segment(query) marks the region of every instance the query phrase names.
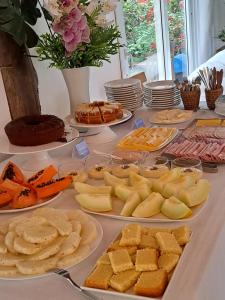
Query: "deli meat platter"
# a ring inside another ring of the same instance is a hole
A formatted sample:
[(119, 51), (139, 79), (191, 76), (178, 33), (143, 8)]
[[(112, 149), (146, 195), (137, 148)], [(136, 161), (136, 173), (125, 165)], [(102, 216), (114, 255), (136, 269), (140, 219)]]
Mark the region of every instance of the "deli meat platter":
[(170, 157), (198, 158), (205, 162), (212, 162), (221, 164), (225, 164), (225, 120), (216, 118), (217, 119), (196, 119), (184, 130), (182, 134), (178, 137), (164, 149), (163, 154)]

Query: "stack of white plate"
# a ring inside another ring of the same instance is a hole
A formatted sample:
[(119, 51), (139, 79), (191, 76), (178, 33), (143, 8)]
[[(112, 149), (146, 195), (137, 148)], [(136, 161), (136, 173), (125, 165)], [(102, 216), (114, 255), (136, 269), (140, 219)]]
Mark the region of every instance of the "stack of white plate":
[(176, 87), (175, 83), (171, 80), (165, 80), (161, 81), (156, 81), (152, 82), (144, 83), (144, 102), (147, 107), (160, 109), (162, 108), (164, 109), (172, 107), (177, 105), (180, 104), (181, 100), (180, 92), (179, 91)]
[(141, 81), (137, 79), (119, 79), (121, 80), (116, 80), (108, 82), (104, 84), (106, 94), (108, 101), (115, 101), (121, 103), (124, 109), (126, 109), (130, 111), (134, 111), (141, 107), (143, 103), (143, 93), (141, 85)]

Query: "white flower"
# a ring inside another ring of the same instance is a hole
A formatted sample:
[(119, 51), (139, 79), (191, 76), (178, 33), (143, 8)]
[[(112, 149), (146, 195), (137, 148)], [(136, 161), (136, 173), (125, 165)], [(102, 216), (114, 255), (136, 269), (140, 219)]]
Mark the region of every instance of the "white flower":
[(102, 12), (107, 13), (108, 13), (115, 10), (117, 2), (116, 0), (107, 0), (109, 1), (104, 1), (103, 4), (102, 8)]
[(101, 14), (97, 17), (95, 21), (98, 26), (101, 27), (105, 27), (110, 25), (113, 24), (113, 20), (110, 18), (109, 18), (107, 14), (101, 13), (103, 14)]
[(97, 7), (98, 7), (99, 3), (99, 2), (95, 0), (91, 0), (86, 8), (86, 11), (85, 12), (90, 16)]
[(60, 10), (60, 6), (57, 0), (44, 0), (44, 6), (53, 17), (61, 17), (62, 13), (61, 8)]

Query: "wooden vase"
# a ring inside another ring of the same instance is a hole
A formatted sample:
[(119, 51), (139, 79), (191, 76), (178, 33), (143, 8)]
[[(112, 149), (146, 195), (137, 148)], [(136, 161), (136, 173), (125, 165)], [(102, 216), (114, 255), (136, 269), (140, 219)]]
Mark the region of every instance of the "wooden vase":
[(37, 114), (41, 114), (41, 108), (39, 99), (38, 88), (38, 78), (31, 59), (28, 55), (29, 55), (28, 49), (24, 47), (19, 47), (10, 36), (6, 33), (0, 31), (0, 72), (2, 77), (11, 116), (12, 120), (25, 115)]

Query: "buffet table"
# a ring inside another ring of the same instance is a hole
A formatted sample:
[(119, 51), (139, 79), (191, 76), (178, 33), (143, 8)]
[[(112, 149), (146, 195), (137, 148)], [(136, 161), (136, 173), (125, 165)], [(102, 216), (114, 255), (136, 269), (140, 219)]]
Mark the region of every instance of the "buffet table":
[[(163, 296), (163, 300), (200, 300), (225, 299), (224, 271), (225, 267), (224, 251), (225, 245), (225, 206), (224, 199), (225, 189), (224, 178), (225, 166), (219, 166), (219, 172), (215, 174), (204, 173), (204, 177), (210, 180), (211, 184), (211, 191), (209, 200), (206, 203), (203, 210), (197, 219), (192, 221), (184, 220), (180, 223), (175, 222), (169, 225), (180, 225), (186, 223), (192, 229), (192, 236), (182, 264), (177, 267), (172, 279)], [(41, 278), (18, 281), (0, 280), (0, 299), (9, 300), (39, 300), (48, 299), (61, 300), (62, 298), (68, 300), (72, 299), (81, 300), (86, 299), (80, 294), (61, 277), (54, 274)], [(103, 239), (100, 245), (94, 253), (87, 259), (70, 270), (71, 276), (80, 285), (93, 266), (97, 259), (126, 222), (99, 216), (95, 216), (102, 226), (104, 233)], [(112, 148), (116, 141), (127, 133), (132, 129), (134, 117), (127, 122), (110, 128), (116, 135), (115, 139), (108, 142), (106, 137), (109, 133), (114, 136), (108, 128), (98, 135), (85, 138), (90, 148), (106, 152)], [(73, 198), (71, 190), (67, 190), (54, 202), (49, 205), (53, 207), (64, 209), (78, 207)], [(59, 161), (70, 155), (72, 146), (54, 151), (50, 154)], [(135, 118), (142, 118), (147, 126), (150, 125), (150, 121), (152, 110), (141, 109), (136, 113)], [(207, 118), (215, 115), (207, 110), (200, 110), (193, 116)], [(12, 160), (20, 164), (23, 158), (22, 156), (14, 156)], [(116, 298), (112, 296), (105, 295), (98, 298), (106, 300)], [(15, 214), (0, 215), (0, 220), (14, 216)], [(179, 124), (176, 128), (186, 128), (188, 122)], [(155, 226), (160, 224), (148, 223), (148, 225)], [(130, 299), (123, 296), (116, 299)], [(162, 226), (168, 226), (167, 222), (159, 225)], [(6, 163), (4, 161), (1, 166)]]

